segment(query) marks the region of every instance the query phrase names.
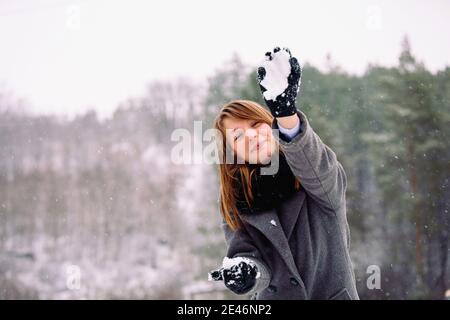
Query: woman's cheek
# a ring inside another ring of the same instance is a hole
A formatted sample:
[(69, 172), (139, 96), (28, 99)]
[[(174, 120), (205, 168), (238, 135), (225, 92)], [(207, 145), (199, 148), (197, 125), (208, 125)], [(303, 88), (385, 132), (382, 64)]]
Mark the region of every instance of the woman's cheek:
[(245, 143), (236, 142), (235, 147), (237, 157), (244, 160), (248, 160), (248, 150), (246, 150), (246, 148)]

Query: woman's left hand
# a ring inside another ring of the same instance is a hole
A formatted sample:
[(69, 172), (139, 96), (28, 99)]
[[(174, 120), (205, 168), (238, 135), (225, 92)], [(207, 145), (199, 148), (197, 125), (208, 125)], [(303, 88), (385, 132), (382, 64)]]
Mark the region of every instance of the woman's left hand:
[(287, 48), (280, 49), (279, 47), (275, 47), (272, 52), (267, 52), (265, 61), (258, 69), (257, 74), (257, 78), (264, 100), (274, 117), (285, 117), (295, 114), (297, 109), (296, 104), (296, 98), (300, 88), (302, 70), (296, 58), (292, 56), (290, 50)]

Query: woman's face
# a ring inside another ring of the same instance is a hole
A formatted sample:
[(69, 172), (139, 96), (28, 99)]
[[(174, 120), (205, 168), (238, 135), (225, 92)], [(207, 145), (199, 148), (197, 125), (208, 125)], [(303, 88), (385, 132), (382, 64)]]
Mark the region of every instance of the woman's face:
[(270, 162), (271, 156), (275, 149), (275, 140), (272, 134), (271, 126), (263, 122), (257, 122), (256, 120), (238, 119), (230, 117), (223, 118), (223, 124), (226, 131), (226, 138), (228, 145), (232, 147), (233, 152), (237, 155), (237, 157), (251, 164), (266, 164)]

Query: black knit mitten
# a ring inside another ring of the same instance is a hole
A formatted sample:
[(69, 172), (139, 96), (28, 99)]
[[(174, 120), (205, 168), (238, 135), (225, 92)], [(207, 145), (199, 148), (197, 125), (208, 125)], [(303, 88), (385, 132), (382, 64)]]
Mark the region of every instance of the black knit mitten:
[(252, 289), (256, 282), (256, 278), (258, 271), (257, 267), (249, 258), (244, 261), (240, 257), (229, 259), (232, 260), (236, 260), (237, 263), (225, 268), (223, 267), (217, 270), (212, 271), (209, 273), (210, 279), (218, 281), (223, 280), (226, 287), (237, 294), (244, 294)]
[(275, 47), (272, 52), (267, 52), (265, 61), (259, 67), (257, 71), (257, 80), (265, 102), (274, 117), (283, 117), (295, 114), (297, 109), (296, 104), (296, 98), (300, 88), (302, 70), (300, 65), (295, 57), (292, 57), (290, 50), (287, 48), (280, 49), (279, 47)]

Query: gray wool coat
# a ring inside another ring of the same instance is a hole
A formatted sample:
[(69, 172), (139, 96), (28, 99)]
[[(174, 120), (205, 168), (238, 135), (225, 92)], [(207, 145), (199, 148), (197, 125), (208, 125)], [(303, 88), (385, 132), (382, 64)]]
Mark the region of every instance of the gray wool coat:
[[(244, 295), (249, 295), (251, 300), (278, 299), (359, 299), (356, 287), (353, 266), (349, 253), (350, 243), (350, 234), (346, 214), (346, 193), (347, 178), (343, 168), (333, 151), (323, 142), (310, 125), (306, 116), (302, 111), (296, 110), (301, 122), (302, 131), (290, 141), (285, 141), (282, 136), (278, 140), (285, 151), (287, 161), (294, 174), (299, 178), (302, 188), (284, 201), (281, 205), (274, 209), (259, 212), (255, 214), (241, 214), (245, 227), (234, 232), (222, 219), (222, 226), (227, 246), (227, 258), (240, 256), (251, 258), (256, 264), (260, 272), (255, 285)], [(271, 129), (278, 129), (277, 119), (273, 120)]]

